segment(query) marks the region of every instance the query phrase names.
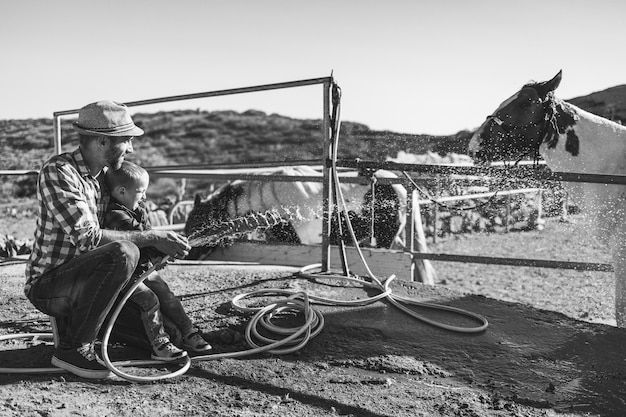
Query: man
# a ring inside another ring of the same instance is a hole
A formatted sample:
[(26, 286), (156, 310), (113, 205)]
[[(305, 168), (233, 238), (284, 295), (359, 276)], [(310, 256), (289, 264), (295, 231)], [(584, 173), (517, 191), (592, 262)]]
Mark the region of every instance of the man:
[(133, 152), (132, 139), (143, 134), (143, 130), (135, 125), (125, 105), (111, 101), (100, 101), (83, 107), (74, 126), (80, 137), (79, 147), (72, 152), (54, 156), (44, 163), (38, 176), (37, 193), (39, 204), (39, 217), (36, 228), (33, 250), (26, 268), (25, 295), (37, 309), (57, 319), (60, 340), (52, 359), (53, 365), (85, 378), (106, 378), (111, 374), (94, 352), (94, 344), (97, 334), (118, 296), (133, 274), (139, 259), (139, 248), (151, 246), (172, 257), (185, 257), (190, 247), (185, 237), (171, 231), (119, 231), (105, 230), (100, 227), (109, 198), (103, 179), (106, 169), (119, 169), (126, 154)]

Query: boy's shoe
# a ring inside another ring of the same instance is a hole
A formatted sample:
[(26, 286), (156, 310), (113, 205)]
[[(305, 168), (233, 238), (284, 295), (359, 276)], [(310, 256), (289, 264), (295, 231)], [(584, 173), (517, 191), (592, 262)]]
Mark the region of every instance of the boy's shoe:
[(165, 361), (165, 362), (174, 361), (181, 359), (187, 356), (187, 352), (177, 347), (169, 341), (168, 341), (156, 347), (153, 347), (153, 353), (150, 357), (154, 360)]
[(111, 376), (110, 370), (103, 365), (95, 353), (93, 344), (85, 344), (77, 348), (67, 348), (57, 347), (51, 361), (52, 365), (66, 370), (76, 375), (84, 378), (97, 379), (107, 378)]
[(187, 335), (183, 339), (183, 347), (189, 350), (196, 352), (204, 352), (211, 351), (212, 347), (202, 336), (199, 331), (197, 331)]

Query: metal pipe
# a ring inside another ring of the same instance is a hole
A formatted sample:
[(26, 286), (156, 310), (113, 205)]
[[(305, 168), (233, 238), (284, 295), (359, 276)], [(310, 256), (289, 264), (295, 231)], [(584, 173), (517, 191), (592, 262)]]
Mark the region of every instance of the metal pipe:
[(560, 261), (540, 259), (508, 258), (486, 256), (466, 255), (439, 253), (431, 253), (413, 252), (413, 256), (420, 259), (427, 259), (437, 261), (443, 261), (471, 263), (533, 267), (561, 269), (571, 269), (581, 271), (615, 272), (612, 264), (598, 263)]
[(431, 199), (425, 199), (419, 200), (419, 204), (431, 204), (455, 201), (467, 200), (481, 198), (486, 198), (491, 197), (496, 195), (501, 196), (505, 196), (514, 194), (518, 194), (533, 193), (543, 190), (539, 188), (526, 188), (522, 189), (518, 189), (472, 194), (455, 196), (442, 197)]
[(247, 163), (248, 162), (238, 163), (212, 164), (199, 164), (177, 165), (173, 166), (169, 165), (164, 165), (146, 166), (145, 169), (160, 170), (200, 170), (227, 169), (233, 171), (238, 169), (245, 170), (260, 168), (271, 168), (273, 167), (280, 168), (288, 166), (308, 166), (314, 169), (322, 170), (323, 166), (323, 161), (320, 159), (310, 159), (312, 160), (288, 161), (263, 161)]
[[(147, 167), (147, 171), (154, 177), (179, 178), (190, 178), (211, 179), (234, 180), (239, 179), (265, 181), (289, 181), (293, 182), (297, 181), (324, 182), (325, 180), (323, 174), (319, 176), (299, 176), (264, 174), (246, 174), (242, 172), (229, 172), (226, 170), (154, 170)], [(359, 184), (366, 186), (369, 182), (366, 177), (344, 176), (340, 174), (341, 182)], [(383, 184), (404, 184), (408, 182), (406, 179), (396, 178), (377, 178), (378, 183)]]
[(0, 175), (38, 175), (38, 171), (36, 170), (0, 170)]
[[(150, 99), (126, 102), (124, 104), (129, 107), (169, 102), (219, 96), (230, 95), (279, 89), (329, 83), (333, 77), (323, 77), (319, 78), (270, 84), (239, 88), (212, 91), (200, 93), (196, 93), (179, 95)], [(53, 112), (54, 116), (62, 116), (75, 114), (79, 112), (79, 109)]]
[(53, 118), (54, 141), (54, 147), (56, 156), (57, 155), (61, 154), (62, 145), (61, 144), (61, 123), (58, 116), (54, 115)]
[(331, 110), (331, 94), (332, 78), (324, 83), (323, 88), (323, 122), (322, 126), (323, 142), (323, 179), (322, 202), (323, 213), (322, 224), (322, 237), (321, 272), (326, 272), (330, 271), (330, 253), (331, 249), (330, 240), (331, 226), (330, 215), (330, 211), (332, 195), (332, 187), (329, 163), (332, 149), (331, 124), (330, 116)]
[[(161, 103), (211, 97), (272, 90), (328, 83), (333, 79), (331, 77), (318, 78), (254, 86), (213, 91), (180, 95), (126, 102), (124, 103), (129, 107)], [(80, 109), (57, 111), (53, 113), (54, 132), (55, 134), (54, 144), (56, 154), (60, 154), (62, 146), (61, 124), (60, 117), (78, 114)]]
[(355, 168), (392, 170), (435, 174), (442, 175), (440, 174), (451, 175), (449, 174), (480, 176), (500, 176), (504, 173), (509, 176), (522, 176), (526, 179), (545, 180), (569, 182), (582, 182), (626, 185), (626, 175), (590, 174), (582, 173), (560, 172), (552, 172), (544, 164), (536, 167), (526, 165), (513, 167), (493, 166), (489, 167), (413, 164), (398, 163), (390, 161), (381, 162), (373, 161), (351, 160), (341, 160), (337, 162), (337, 166)]

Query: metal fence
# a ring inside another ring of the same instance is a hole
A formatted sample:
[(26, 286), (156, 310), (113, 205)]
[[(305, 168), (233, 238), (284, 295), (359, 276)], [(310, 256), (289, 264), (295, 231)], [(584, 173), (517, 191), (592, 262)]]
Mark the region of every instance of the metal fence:
[[(500, 177), (505, 176), (545, 181), (583, 182), (626, 185), (626, 176), (620, 175), (589, 174), (558, 172), (552, 172), (543, 164), (499, 164), (485, 167), (473, 166), (427, 165), (400, 164), (393, 162), (380, 163), (368, 161), (351, 160), (338, 162), (338, 166), (366, 169), (375, 169), (375, 168), (432, 175), (463, 175), (485, 179), (493, 176)], [(580, 271), (614, 272), (612, 264), (584, 262), (574, 262), (558, 260), (534, 259), (467, 255), (459, 254), (418, 252), (413, 251), (412, 256), (417, 259), (424, 259), (442, 261), (517, 266), (568, 269)]]
[[(459, 175), (471, 177), (475, 180), (504, 175), (547, 181), (582, 182), (626, 185), (626, 176), (556, 172), (552, 172), (543, 165), (518, 164), (514, 166), (503, 165), (486, 167), (466, 166), (404, 164), (393, 162), (380, 162), (356, 160), (336, 160), (336, 168), (369, 169), (383, 169), (392, 171), (409, 172), (420, 175), (439, 176)], [(323, 84), (323, 115), (322, 132), (325, 145), (323, 159), (312, 161), (297, 161), (292, 164), (319, 164), (323, 171), (323, 177), (308, 177), (272, 176), (271, 181), (320, 181), (324, 182), (323, 201), (324, 218), (322, 268), (329, 269), (330, 202), (332, 198), (329, 171), (333, 140), (331, 133), (331, 88), (334, 82), (331, 76), (313, 79), (191, 94), (180, 95), (136, 101), (126, 103), (129, 107), (143, 105), (219, 96), (254, 92), (319, 84)], [(408, 249), (414, 258), (442, 261), (553, 268), (609, 272), (614, 268), (609, 264), (537, 259), (529, 259), (437, 253), (415, 252), (411, 243)], [(218, 178), (222, 180), (242, 179), (268, 181), (268, 175), (249, 173), (250, 169), (284, 165), (284, 162), (276, 163), (270, 163), (234, 165), (239, 172), (232, 171), (233, 165), (197, 165), (162, 167), (149, 167), (152, 175), (183, 178), (197, 177), (208, 178)], [(54, 143), (56, 153), (60, 153), (62, 142), (60, 119), (64, 117), (77, 115), (79, 109), (54, 112), (53, 119), (55, 136)], [(377, 183), (402, 184), (414, 194), (418, 191), (413, 186), (410, 181), (400, 178), (378, 178)], [(35, 175), (38, 171), (28, 170), (1, 170), (0, 175)], [(412, 210), (419, 209), (410, 203), (408, 216), (413, 216)], [(346, 181), (359, 182), (363, 180), (346, 177)]]

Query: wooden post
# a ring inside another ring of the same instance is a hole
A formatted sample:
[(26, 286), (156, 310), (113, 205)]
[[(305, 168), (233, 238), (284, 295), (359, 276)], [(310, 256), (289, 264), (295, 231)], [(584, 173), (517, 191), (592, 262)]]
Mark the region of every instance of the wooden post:
[[(411, 189), (410, 197), (411, 201), (411, 243), (410, 247), (416, 252), (424, 253), (428, 252), (425, 235), (423, 231), (420, 207), (417, 190)], [(414, 280), (418, 280), (423, 283), (429, 285), (435, 285), (436, 273), (429, 260), (413, 257), (412, 262), (413, 266), (412, 276)]]

